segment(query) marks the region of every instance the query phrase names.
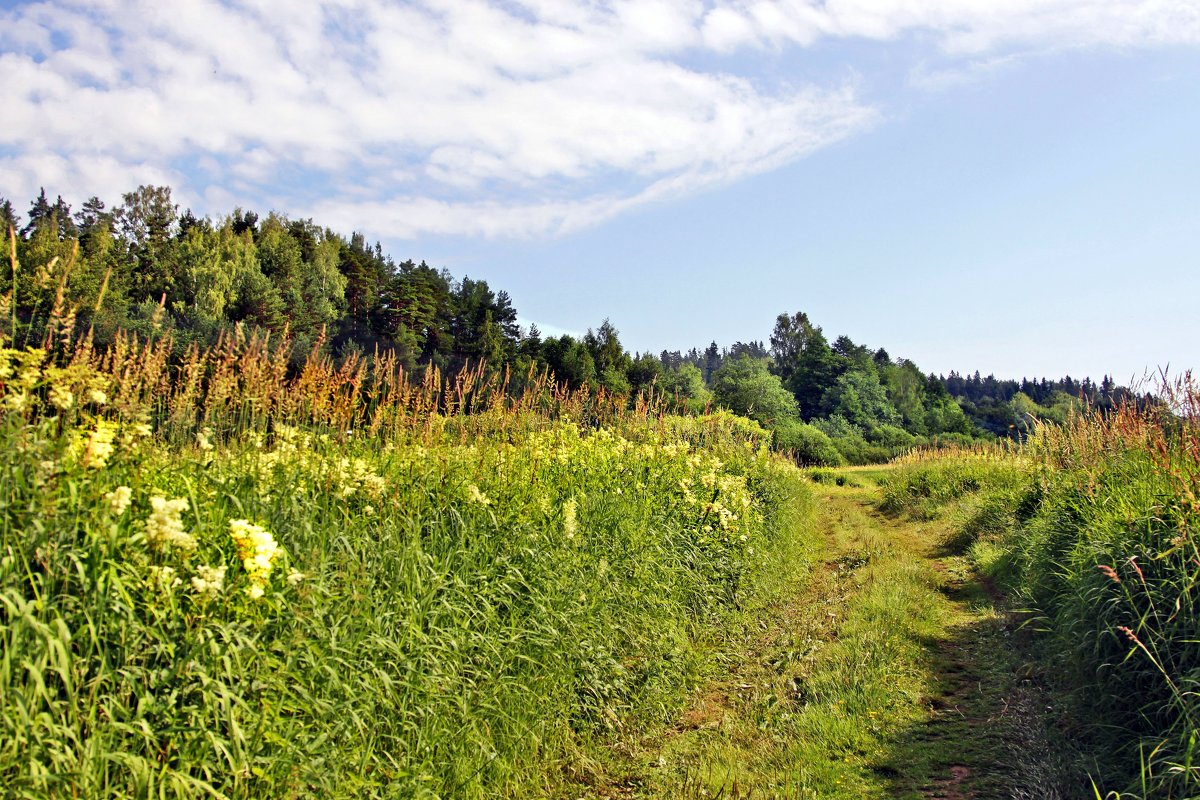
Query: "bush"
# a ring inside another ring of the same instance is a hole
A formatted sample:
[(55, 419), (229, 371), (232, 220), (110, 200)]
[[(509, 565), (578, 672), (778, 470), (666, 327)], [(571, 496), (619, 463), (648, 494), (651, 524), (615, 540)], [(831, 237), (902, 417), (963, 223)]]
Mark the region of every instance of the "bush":
[(867, 431), (866, 439), (873, 444), (886, 448), (894, 453), (902, 451), (912, 447), (917, 441), (917, 437), (901, 428), (893, 425), (879, 425)]
[(844, 458), (834, 445), (833, 441), (821, 431), (811, 425), (795, 420), (786, 420), (776, 424), (774, 431), (774, 448), (779, 451), (790, 453), (797, 462), (803, 465), (840, 466), (846, 463)]
[(861, 465), (884, 463), (895, 455), (891, 448), (870, 444), (861, 435), (850, 435), (846, 436), (834, 437), (832, 441), (834, 446), (848, 464)]

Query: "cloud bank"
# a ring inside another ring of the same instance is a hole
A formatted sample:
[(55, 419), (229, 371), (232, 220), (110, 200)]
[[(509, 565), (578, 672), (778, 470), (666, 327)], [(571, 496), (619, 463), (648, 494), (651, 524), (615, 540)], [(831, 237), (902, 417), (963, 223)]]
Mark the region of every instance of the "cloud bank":
[(690, 0), (616, 0), (588, 3), (571, 0), (425, 0), (407, 3), (349, 0), (296, 3), (279, 0), (71, 0), (20, 5), (0, 15), (0, 193), (22, 202), (39, 189), (112, 199), (140, 183), (170, 183), (196, 210), (218, 212), (240, 199), (314, 216), (329, 225), (397, 238), (438, 235), (539, 237), (585, 228), (646, 203), (676, 197), (779, 167), (877, 124), (881, 116), (853, 84), (821, 85), (797, 74), (787, 86), (766, 86), (739, 55), (809, 47), (826, 40), (887, 41), (916, 36), (929, 51), (954, 64), (994, 63), (1011, 51), (1093, 47), (1140, 47), (1200, 43), (1200, 7), (1190, 0), (921, 0), (772, 0), (708, 3)]

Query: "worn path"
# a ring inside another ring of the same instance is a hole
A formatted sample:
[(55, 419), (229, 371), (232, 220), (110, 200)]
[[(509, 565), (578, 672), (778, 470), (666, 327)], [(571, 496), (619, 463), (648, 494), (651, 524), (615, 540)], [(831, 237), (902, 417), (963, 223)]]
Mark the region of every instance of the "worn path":
[(846, 472), (843, 478), (853, 485), (819, 484), (816, 530), (809, 532), (807, 550), (781, 566), (776, 588), (727, 631), (719, 645), (728, 666), (705, 683), (671, 729), (629, 744), (620, 777), (597, 787), (587, 796), (667, 798), (917, 798), (927, 800), (1084, 797), (1082, 790), (1064, 791), (1065, 773), (1048, 742), (1048, 697), (1023, 659), (1014, 620), (997, 610), (999, 598), (971, 572), (964, 557), (952, 549), (953, 515), (930, 521), (892, 518), (876, 510), (877, 494), (869, 472)]

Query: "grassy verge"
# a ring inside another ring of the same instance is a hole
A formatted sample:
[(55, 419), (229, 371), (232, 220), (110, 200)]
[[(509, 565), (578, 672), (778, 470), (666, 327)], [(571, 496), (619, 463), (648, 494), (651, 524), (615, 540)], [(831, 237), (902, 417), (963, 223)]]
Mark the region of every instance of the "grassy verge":
[(968, 456), (904, 465), (885, 491), (897, 507), (957, 518), (959, 545), (968, 549), (974, 563), (1025, 608), (1028, 629), (1035, 632), (1036, 668), (1073, 699), (1073, 714), (1086, 723), (1078, 733), (1095, 758), (1087, 767), (1095, 786), (1089, 796), (1182, 798), (1200, 795), (1196, 692), (1200, 675), (1195, 589), (1200, 576), (1200, 554), (1195, 543), (1200, 508), (1195, 504), (1200, 477), (1195, 388), (1182, 384), (1169, 393), (1166, 406), (1145, 410), (1127, 408), (1109, 416), (1087, 415), (1065, 426), (1042, 428), (1020, 455), (991, 461)]

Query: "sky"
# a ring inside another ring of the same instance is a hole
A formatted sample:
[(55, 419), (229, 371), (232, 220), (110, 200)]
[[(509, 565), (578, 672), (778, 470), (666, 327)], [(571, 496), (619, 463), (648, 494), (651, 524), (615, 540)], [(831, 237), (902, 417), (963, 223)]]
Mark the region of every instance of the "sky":
[(170, 185), (180, 206), (217, 218), (238, 207), (311, 218), (344, 234), (360, 230), (398, 260), (421, 260), (508, 291), (522, 319), (548, 333), (580, 333), (609, 318), (630, 350), (655, 352), (769, 338), (776, 315), (803, 311), (832, 339), (839, 335), (914, 360), (924, 371), (1135, 380), (1152, 370), (1200, 368), (1200, 3), (1194, 0), (455, 0), (423, 2), (247, 0), (64, 0), (52, 3), (0, 2), (0, 193), (24, 210), (42, 187), (77, 206), (94, 194), (112, 205), (140, 184)]

